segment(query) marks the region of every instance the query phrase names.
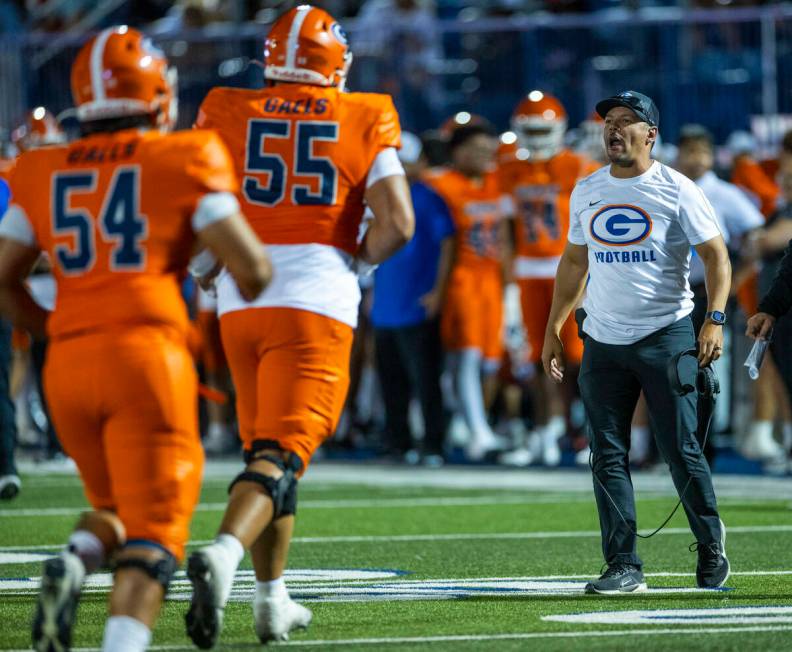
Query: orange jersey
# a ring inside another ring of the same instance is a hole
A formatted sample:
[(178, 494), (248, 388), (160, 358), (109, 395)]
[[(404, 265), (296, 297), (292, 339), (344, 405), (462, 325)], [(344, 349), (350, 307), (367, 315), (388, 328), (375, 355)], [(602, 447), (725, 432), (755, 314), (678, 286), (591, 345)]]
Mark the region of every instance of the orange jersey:
[(452, 169), (439, 169), (428, 172), (424, 180), (444, 201), (448, 207), (456, 228), (457, 253), (455, 266), (477, 269), (482, 268), (499, 268), (502, 255), (502, 249), (500, 239), (500, 225), (505, 213), (497, 176), (493, 173), (488, 174), (480, 181), (471, 179)]
[(767, 161), (759, 163), (747, 156), (740, 156), (735, 159), (732, 174), (732, 182), (746, 190), (759, 201), (760, 209), (765, 218), (769, 217), (776, 209), (780, 191), (773, 177), (769, 172), (774, 166), (777, 170), (777, 162)]
[(400, 146), (400, 129), (398, 115), (389, 96), (365, 93), (344, 93), (335, 88), (296, 84), (280, 84), (257, 90), (225, 88), (213, 88), (202, 103), (196, 125), (216, 129), (228, 146), (241, 182), (240, 199), (244, 213), (257, 235), (267, 244), (302, 244), (315, 243), (333, 246), (354, 254), (357, 248), (357, 238), (364, 207), (363, 201), (369, 169), (378, 153), (387, 148)]
[(61, 147), (48, 147), (24, 153), (18, 160), (11, 177), (14, 205), (24, 211), (38, 247), (49, 253), (58, 290), (57, 305), (47, 324), (51, 338), (113, 328), (121, 323), (166, 324), (187, 332), (187, 312), (180, 293), (180, 282), (190, 258), (194, 238), (191, 221), (200, 200), (210, 192), (236, 192), (237, 185), (228, 153), (219, 137), (211, 131), (184, 131), (166, 135), (156, 131), (125, 130), (120, 132), (93, 135)]
[(578, 180), (590, 174), (599, 167), (596, 163), (568, 150), (563, 150), (555, 156), (545, 161), (528, 161), (512, 160), (499, 167), (501, 190), (511, 196), (514, 204), (515, 222), (516, 255), (531, 258), (557, 257), (561, 255), (565, 247), (569, 225), (570, 196)]

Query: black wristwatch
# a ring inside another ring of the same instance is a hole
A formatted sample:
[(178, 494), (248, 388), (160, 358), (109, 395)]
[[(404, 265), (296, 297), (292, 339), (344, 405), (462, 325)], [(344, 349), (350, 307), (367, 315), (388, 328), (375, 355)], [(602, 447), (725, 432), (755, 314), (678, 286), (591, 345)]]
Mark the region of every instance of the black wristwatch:
[(713, 324), (721, 326), (725, 325), (726, 321), (726, 316), (724, 312), (718, 311), (707, 311), (704, 318), (710, 320)]

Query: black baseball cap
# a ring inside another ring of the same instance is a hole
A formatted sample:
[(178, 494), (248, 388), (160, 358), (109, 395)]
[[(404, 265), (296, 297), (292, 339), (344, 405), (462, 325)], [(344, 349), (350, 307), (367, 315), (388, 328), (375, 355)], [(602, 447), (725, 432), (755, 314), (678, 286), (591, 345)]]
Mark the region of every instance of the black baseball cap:
[(639, 92), (628, 90), (601, 101), (596, 106), (596, 111), (603, 119), (612, 108), (620, 106), (630, 109), (640, 118), (651, 126), (659, 126), (659, 112), (655, 104), (651, 98)]

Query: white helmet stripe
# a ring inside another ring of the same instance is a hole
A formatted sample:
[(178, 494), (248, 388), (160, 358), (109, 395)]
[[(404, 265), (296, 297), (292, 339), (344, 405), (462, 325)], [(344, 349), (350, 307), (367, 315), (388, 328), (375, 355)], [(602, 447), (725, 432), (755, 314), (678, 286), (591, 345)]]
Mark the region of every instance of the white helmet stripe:
[(90, 66), (91, 82), (94, 102), (104, 100), (105, 96), (104, 86), (102, 78), (103, 66), (103, 59), (106, 43), (109, 38), (116, 30), (116, 28), (109, 28), (102, 31), (96, 38), (92, 47), (90, 58)]
[(297, 8), (297, 12), (291, 25), (288, 37), (287, 46), (287, 55), (285, 65), (286, 68), (294, 68), (295, 66), (297, 49), (299, 36), (304, 20), (313, 8), (311, 5), (302, 5)]

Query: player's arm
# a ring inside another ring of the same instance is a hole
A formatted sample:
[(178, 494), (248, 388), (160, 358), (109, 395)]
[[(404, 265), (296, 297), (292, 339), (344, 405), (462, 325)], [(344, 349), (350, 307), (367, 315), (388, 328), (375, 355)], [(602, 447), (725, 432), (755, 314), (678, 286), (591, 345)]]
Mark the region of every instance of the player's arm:
[[(25, 282), (40, 254), (38, 247), (33, 244), (27, 244), (0, 234), (0, 312), (17, 327), (30, 333), (35, 339), (44, 339), (46, 335), (46, 323), (49, 313), (34, 301)], [(9, 219), (8, 213), (3, 221)]]
[(264, 247), (239, 210), (239, 205), (235, 196), (228, 192), (218, 192), (205, 195), (199, 202), (192, 218), (192, 226), (200, 245), (207, 248), (216, 261), (226, 267), (236, 283), (243, 298), (249, 301), (258, 296), (269, 283), (272, 277), (272, 266)]
[[(731, 283), (731, 265), (727, 248), (722, 236), (719, 235), (695, 246), (696, 252), (701, 258), (705, 268), (705, 280), (708, 302), (707, 311), (724, 311), (728, 300)], [(723, 344), (723, 326), (714, 324), (708, 320), (703, 325), (698, 337), (699, 347), (699, 362), (703, 367), (720, 356)]]
[(357, 257), (369, 264), (378, 264), (384, 261), (410, 240), (414, 232), (415, 221), (409, 189), (404, 173), (394, 148), (387, 148), (378, 154), (369, 172), (368, 183), (364, 198), (374, 217), (358, 250)]
[(248, 301), (255, 299), (271, 281), (273, 272), (271, 262), (262, 244), (245, 219), (238, 211), (203, 227), (197, 234), (199, 239), (226, 268), (233, 278), (243, 298)]
[(560, 332), (570, 313), (578, 301), (585, 287), (588, 271), (588, 246), (568, 242), (560, 260), (555, 280), (552, 304), (548, 320), (542, 354), (542, 361), (545, 372), (556, 382), (562, 382), (564, 369), (563, 348), (560, 337)]

